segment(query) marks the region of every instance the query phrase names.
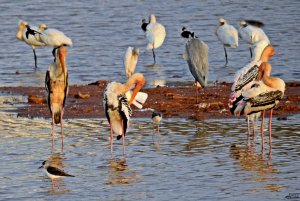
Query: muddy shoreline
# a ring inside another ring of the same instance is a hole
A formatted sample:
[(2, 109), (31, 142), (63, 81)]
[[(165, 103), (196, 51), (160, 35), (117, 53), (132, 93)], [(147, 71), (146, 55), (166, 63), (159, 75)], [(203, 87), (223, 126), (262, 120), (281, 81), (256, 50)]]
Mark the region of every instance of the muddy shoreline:
[[(221, 83), (215, 86), (210, 86), (198, 89), (198, 104), (196, 104), (196, 88), (192, 86), (180, 86), (148, 88), (144, 88), (140, 91), (147, 92), (149, 96), (144, 106), (145, 110), (140, 111), (133, 105), (133, 117), (151, 117), (152, 112), (149, 108), (162, 112), (164, 118), (187, 118), (200, 120), (214, 118), (234, 118), (230, 113), (227, 106), (227, 102), (230, 91), (231, 83)], [(64, 118), (104, 118), (105, 116), (103, 109), (103, 92), (106, 86), (109, 81), (99, 81), (86, 85), (73, 85), (69, 87), (69, 92), (66, 103)], [(12, 112), (16, 112), (18, 116), (31, 118), (38, 117), (43, 117), (50, 118), (50, 114), (45, 99), (45, 89), (42, 87), (0, 87), (0, 91), (7, 95), (22, 95), (27, 97), (28, 101), (25, 105), (19, 106)], [(273, 113), (274, 116), (284, 118), (290, 115), (300, 113), (300, 82), (291, 82), (287, 84), (285, 95), (276, 108)]]

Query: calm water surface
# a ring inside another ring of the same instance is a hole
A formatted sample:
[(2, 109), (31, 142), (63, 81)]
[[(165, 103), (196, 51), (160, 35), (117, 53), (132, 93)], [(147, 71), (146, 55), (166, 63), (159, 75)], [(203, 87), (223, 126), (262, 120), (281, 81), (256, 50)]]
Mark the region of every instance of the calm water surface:
[[(183, 59), (184, 41), (180, 37), (182, 26), (186, 26), (197, 33), (198, 37), (206, 42), (209, 46), (210, 78), (211, 83), (217, 80), (231, 81), (235, 72), (249, 62), (250, 53), (246, 44), (241, 41), (238, 49), (228, 49), (229, 61), (229, 67), (224, 67), (225, 60), (223, 48), (214, 33), (214, 29), (220, 17), (224, 17), (237, 28), (241, 19), (254, 19), (263, 21), (266, 25), (264, 28), (276, 50), (276, 54), (271, 61), (274, 68), (272, 74), (278, 76), (287, 81), (299, 80), (300, 74), (299, 66), (300, 60), (300, 27), (300, 1), (296, 0), (283, 1), (275, 0), (260, 1), (256, 0), (237, 1), (227, 0), (201, 1), (188, 0), (182, 1), (162, 1), (154, 0), (150, 1), (136, 0), (130, 1), (92, 0), (87, 2), (75, 0), (71, 2), (54, 0), (53, 1), (43, 0), (15, 1), (3, 0), (0, 3), (0, 45), (0, 86), (9, 85), (14, 86), (25, 85), (42, 86), (44, 82), (45, 72), (52, 60), (51, 51), (49, 47), (37, 49), (38, 61), (38, 69), (35, 73), (33, 69), (34, 63), (32, 50), (28, 45), (16, 39), (17, 24), (20, 19), (26, 20), (35, 25), (42, 23), (62, 31), (73, 39), (74, 46), (69, 49), (67, 60), (70, 84), (85, 84), (101, 79), (120, 80), (125, 82), (125, 74), (122, 58), (128, 46), (136, 46), (140, 48), (141, 52), (136, 70), (145, 74), (146, 78), (150, 84), (155, 80), (164, 80), (168, 83), (187, 81), (193, 80), (188, 69), (187, 63)], [(142, 18), (147, 18), (152, 13), (156, 14), (158, 21), (165, 25), (167, 32), (167, 37), (162, 47), (156, 50), (158, 66), (153, 67), (148, 66), (153, 63), (152, 52), (145, 49), (147, 41), (140, 27)]]
[[(300, 145), (299, 140), (300, 128), (299, 115), (290, 117), (285, 121), (280, 121), (275, 118), (273, 122), (273, 145), (272, 154), (270, 159), (268, 145), (262, 154), (260, 143), (260, 139), (258, 135), (252, 149), (246, 149), (246, 122), (242, 119), (194, 121), (181, 119), (166, 119), (162, 122), (160, 135), (153, 130), (152, 120), (148, 119), (132, 119), (130, 129), (126, 137), (127, 153), (126, 163), (122, 157), (122, 146), (120, 141), (114, 141), (114, 156), (110, 158), (109, 138), (109, 125), (105, 119), (70, 119), (65, 121), (65, 142), (63, 148), (60, 140), (59, 127), (55, 136), (55, 146), (51, 148), (51, 130), (50, 119), (33, 118), (18, 118), (15, 114), (4, 112), (10, 109), (10, 103), (23, 103), (22, 97), (1, 97), (0, 125), (1, 129), (0, 153), (0, 200), (150, 200), (284, 200), (289, 193), (299, 193), (299, 163)], [(46, 158), (76, 177), (64, 179), (52, 186), (51, 182), (38, 167)]]

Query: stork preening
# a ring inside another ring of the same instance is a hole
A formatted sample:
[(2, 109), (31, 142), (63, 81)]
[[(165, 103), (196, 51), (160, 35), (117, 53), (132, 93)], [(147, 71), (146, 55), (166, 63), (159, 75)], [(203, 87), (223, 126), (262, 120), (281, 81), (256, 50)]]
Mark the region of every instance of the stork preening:
[[(130, 106), (133, 102), (137, 94), (144, 85), (145, 84), (145, 80), (144, 76), (140, 73), (134, 73), (128, 80), (125, 84), (123, 84), (116, 82), (109, 83), (106, 88), (104, 94), (103, 104), (105, 113), (108, 121), (110, 125), (110, 141), (111, 155), (113, 150), (113, 133), (117, 133), (117, 140), (122, 138), (123, 150), (123, 155), (125, 158), (125, 144), (124, 139), (128, 126), (130, 117), (132, 114), (132, 110)], [(130, 100), (127, 99), (125, 94), (134, 87), (134, 89)]]
[(50, 64), (49, 69), (46, 73), (45, 81), (45, 85), (47, 93), (47, 101), (49, 109), (51, 114), (52, 120), (52, 145), (54, 142), (54, 128), (55, 124), (60, 124), (61, 128), (61, 133), (62, 143), (63, 145), (63, 116), (65, 103), (68, 92), (68, 75), (66, 61), (67, 49), (63, 46), (56, 51), (55, 56), (55, 62)]
[(242, 93), (242, 99), (237, 103), (237, 107), (234, 111), (235, 116), (248, 115), (258, 112), (263, 112), (262, 117), (261, 137), (262, 143), (262, 148), (264, 148), (264, 131), (263, 127), (264, 121), (264, 116), (265, 110), (270, 110), (270, 115), (268, 127), (269, 133), (269, 140), (270, 150), (272, 147), (272, 135), (271, 126), (273, 109), (279, 102), (283, 97), (285, 89), (285, 84), (283, 80), (279, 78), (269, 76), (272, 69), (271, 64), (265, 62), (260, 65), (259, 69), (258, 80), (251, 88), (247, 90)]
[(154, 64), (156, 63), (155, 54), (154, 49), (159, 48), (163, 43), (165, 39), (166, 35), (166, 31), (164, 26), (156, 21), (156, 19), (155, 15), (152, 14), (150, 17), (150, 22), (147, 26), (146, 31), (146, 35), (148, 42), (147, 49), (151, 49), (153, 54)]
[(228, 62), (227, 51), (226, 53), (226, 48), (237, 48), (238, 46), (238, 33), (237, 29), (233, 26), (227, 23), (228, 22), (224, 19), (222, 17), (219, 21), (219, 23), (216, 28), (215, 31), (215, 33), (218, 38), (223, 45), (224, 49), (226, 62), (225, 65), (226, 66)]
[[(262, 29), (260, 28), (247, 23), (247, 22), (243, 20), (244, 21), (240, 21), (239, 36), (241, 39), (248, 43), (250, 52), (250, 55), (253, 61), (257, 61), (260, 57), (261, 52), (263, 51), (264, 47), (260, 47), (261, 41), (264, 41), (265, 44), (268, 45), (270, 44), (270, 41), (268, 37)], [(254, 57), (252, 57), (252, 46), (254, 46)]]
[[(33, 26), (29, 26), (28, 22), (21, 20), (19, 21), (18, 30), (16, 36), (18, 40), (23, 41), (27, 44), (32, 48), (34, 54), (35, 68), (36, 70), (37, 68), (37, 58), (35, 48), (37, 46), (45, 46), (46, 44), (38, 40), (34, 35), (40, 31), (37, 27)], [(28, 32), (28, 28), (30, 29), (31, 27), (31, 33)]]
[[(256, 82), (258, 76), (259, 68), (260, 65), (265, 62), (268, 62), (270, 58), (274, 55), (274, 48), (270, 45), (264, 49), (264, 50), (259, 61), (253, 61), (248, 64), (237, 72), (235, 75), (234, 82), (231, 88), (231, 92), (228, 105), (232, 114), (234, 114), (234, 112), (237, 106), (237, 103), (243, 98), (242, 93), (245, 91), (250, 89)], [(253, 124), (253, 140), (255, 137), (254, 121), (260, 116), (260, 112), (256, 113), (258, 114), (253, 113), (253, 114), (247, 116), (248, 134), (248, 145), (250, 145), (250, 126), (249, 121), (251, 120)]]
[(134, 47), (128, 47), (123, 59), (123, 61), (127, 78), (128, 78), (134, 73), (138, 59), (139, 53), (139, 49)]

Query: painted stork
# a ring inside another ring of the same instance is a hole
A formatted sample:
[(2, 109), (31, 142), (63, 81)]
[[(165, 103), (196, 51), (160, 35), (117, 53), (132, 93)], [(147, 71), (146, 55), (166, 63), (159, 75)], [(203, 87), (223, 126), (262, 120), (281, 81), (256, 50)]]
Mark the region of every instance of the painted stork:
[(36, 70), (37, 68), (37, 58), (35, 48), (37, 46), (45, 46), (46, 44), (40, 41), (33, 35), (29, 34), (28, 35), (27, 28), (30, 27), (31, 27), (33, 31), (32, 32), (33, 34), (38, 32), (36, 31), (42, 31), (37, 28), (38, 27), (33, 26), (29, 26), (28, 22), (21, 20), (19, 21), (18, 30), (16, 36), (18, 40), (23, 41), (27, 44), (32, 48), (34, 54), (35, 68)]
[(67, 49), (63, 46), (57, 49), (56, 56), (56, 61), (50, 64), (49, 69), (46, 73), (45, 82), (45, 86), (47, 93), (47, 101), (48, 105), (52, 118), (52, 145), (54, 142), (54, 125), (60, 123), (61, 127), (62, 145), (63, 143), (63, 115), (65, 103), (68, 92), (68, 75), (66, 61)]
[[(111, 155), (113, 148), (113, 133), (117, 133), (117, 140), (122, 138), (123, 150), (123, 155), (125, 158), (125, 146), (124, 139), (127, 129), (129, 122), (130, 117), (132, 114), (132, 110), (130, 106), (133, 102), (137, 94), (142, 87), (145, 83), (145, 79), (142, 73), (134, 73), (128, 80), (125, 84), (123, 84), (116, 82), (112, 82), (108, 84), (104, 92), (104, 96), (103, 103), (105, 113), (108, 121), (110, 125), (110, 141)], [(133, 93), (130, 100), (126, 99), (125, 93), (132, 89), (134, 87)]]
[(146, 32), (146, 36), (148, 40), (147, 50), (148, 49), (152, 49), (153, 56), (154, 60), (154, 65), (156, 62), (154, 49), (159, 48), (163, 43), (166, 36), (166, 31), (164, 26), (156, 21), (156, 19), (155, 15), (152, 14), (150, 17), (150, 22), (147, 26)]
[(224, 48), (225, 56), (226, 61), (225, 66), (227, 65), (228, 61), (227, 55), (226, 48), (237, 48), (238, 46), (238, 33), (237, 29), (233, 26), (229, 24), (228, 24), (226, 20), (222, 18), (220, 18), (219, 23), (216, 28), (215, 31), (215, 33), (218, 38), (223, 45)]
[(271, 126), (273, 109), (279, 102), (283, 97), (285, 89), (285, 83), (282, 79), (275, 77), (271, 77), (270, 74), (272, 68), (270, 64), (264, 61), (259, 67), (258, 80), (261, 80), (255, 82), (251, 88), (247, 90), (242, 93), (242, 99), (237, 103), (237, 107), (234, 111), (235, 116), (248, 115), (258, 112), (263, 112), (262, 117), (261, 137), (262, 143), (262, 149), (264, 146), (264, 131), (263, 127), (265, 110), (270, 110), (269, 127), (268, 125), (269, 133), (269, 138), (270, 150), (272, 147), (272, 135)]
[(139, 49), (134, 47), (130, 47), (129, 45), (123, 59), (125, 70), (127, 78), (128, 78), (134, 73), (138, 59), (139, 55)]
[[(259, 61), (253, 61), (248, 64), (237, 72), (235, 75), (234, 82), (231, 88), (231, 92), (228, 105), (232, 114), (234, 114), (234, 112), (237, 106), (237, 103), (243, 98), (242, 93), (247, 90), (251, 88), (254, 83), (255, 83), (258, 76), (259, 68), (260, 65), (265, 62), (268, 62), (269, 58), (271, 58), (274, 54), (274, 48), (270, 45), (268, 45), (264, 50)], [(260, 116), (260, 111), (259, 114), (253, 114), (249, 116), (250, 115), (247, 116), (248, 128), (248, 143), (249, 145), (250, 133), (249, 120), (253, 120), (253, 123), (255, 119)], [(253, 124), (253, 138), (254, 136), (254, 126), (254, 122)]]

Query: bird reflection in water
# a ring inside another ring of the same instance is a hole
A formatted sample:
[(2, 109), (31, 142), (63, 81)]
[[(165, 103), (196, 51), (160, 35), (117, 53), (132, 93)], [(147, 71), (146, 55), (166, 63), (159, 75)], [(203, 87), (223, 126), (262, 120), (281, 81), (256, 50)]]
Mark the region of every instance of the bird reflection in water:
[[(67, 185), (60, 180), (62, 179), (54, 179), (52, 180), (51, 181), (51, 187), (48, 192), (50, 194), (54, 195), (63, 194), (71, 191), (67, 189), (62, 188)], [(48, 161), (52, 163), (50, 164), (56, 167), (60, 167), (58, 168), (64, 169), (65, 166), (62, 161), (65, 160), (65, 157), (63, 153), (57, 152), (52, 151), (50, 156), (48, 159)]]
[(126, 160), (122, 159), (118, 159), (112, 158), (108, 160), (108, 184), (109, 185), (128, 185), (137, 182), (140, 178), (140, 176), (136, 171), (129, 169), (127, 163), (126, 165)]
[[(256, 182), (263, 182), (264, 186), (267, 191), (276, 192), (281, 191), (284, 187), (277, 184), (276, 183), (277, 179), (275, 176), (280, 172), (272, 166), (271, 159), (271, 153), (269, 152), (265, 158), (265, 156), (264, 149), (261, 149), (261, 151), (258, 155), (255, 151), (255, 147), (251, 146), (244, 146), (237, 144), (232, 144), (230, 148), (230, 156), (234, 159), (238, 161), (242, 171), (251, 171), (251, 175)], [(258, 187), (257, 189), (252, 189), (252, 191), (259, 191)]]

